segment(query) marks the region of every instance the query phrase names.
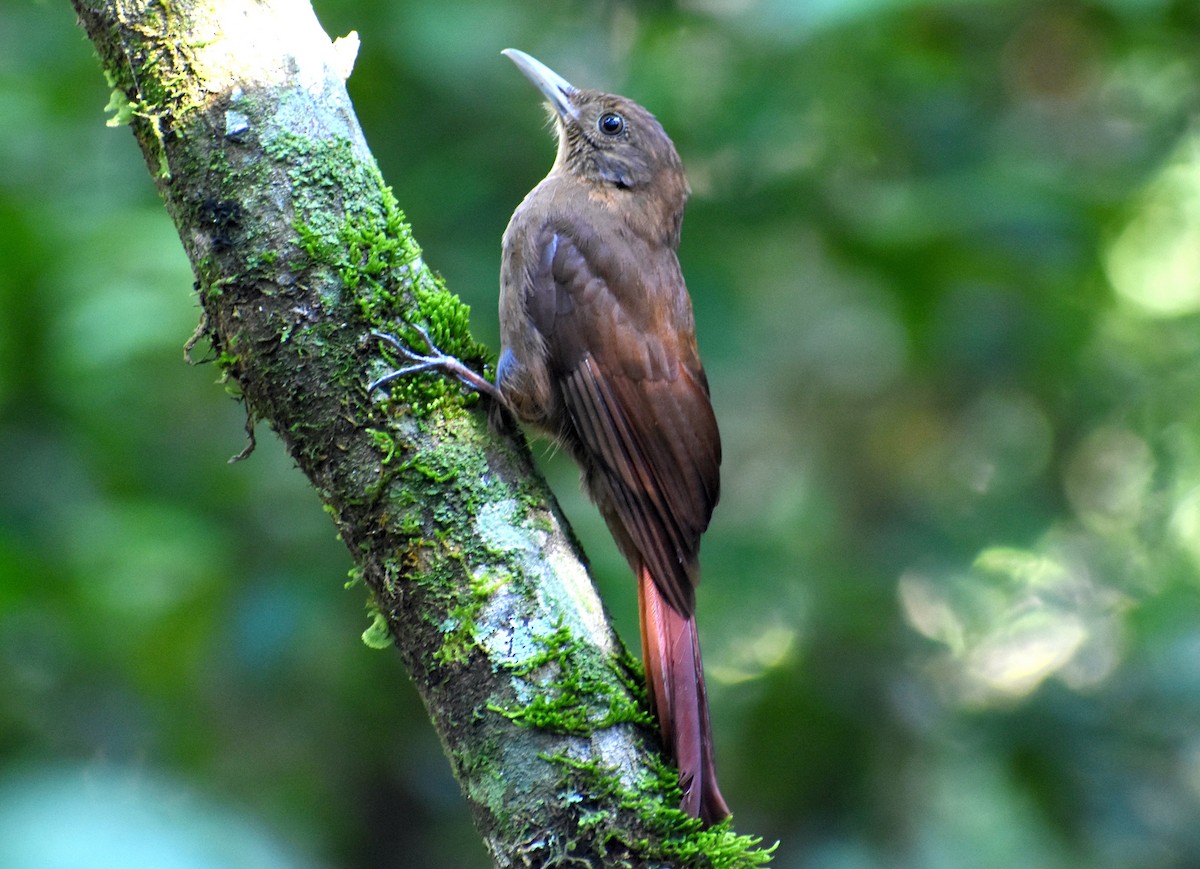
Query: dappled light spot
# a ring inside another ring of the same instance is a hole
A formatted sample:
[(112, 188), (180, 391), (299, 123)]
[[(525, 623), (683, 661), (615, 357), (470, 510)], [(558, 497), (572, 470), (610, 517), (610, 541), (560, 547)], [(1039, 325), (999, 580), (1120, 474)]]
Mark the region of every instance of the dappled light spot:
[(900, 577), (897, 594), (906, 620), (915, 631), (946, 647), (930, 661), (931, 673), (948, 702), (969, 708), (1010, 702), (1033, 693), (1047, 678), (1056, 677), (1075, 690), (1087, 689), (1109, 676), (1119, 660), (1118, 633), (1114, 621), (1115, 595), (1092, 582), (1085, 567), (1064, 556), (1004, 548), (985, 549), (969, 572), (937, 576), (910, 571)]
[(981, 690), (977, 699), (985, 700), (988, 692), (1017, 697), (1026, 695), (1069, 662), (1085, 640), (1088, 632), (1075, 614), (1045, 608), (1012, 617), (976, 647), (968, 658), (966, 672), (971, 686)]
[(1178, 543), (1191, 558), (1196, 565), (1200, 567), (1200, 487), (1196, 487), (1184, 493), (1175, 506), (1171, 516), (1169, 526), (1174, 537)]
[(1184, 139), (1176, 155), (1147, 186), (1128, 223), (1108, 248), (1105, 259), (1107, 274), (1119, 297), (1146, 314), (1161, 317), (1176, 317), (1200, 311), (1200, 132)]
[(796, 646), (797, 630), (793, 627), (778, 623), (762, 625), (753, 635), (740, 637), (737, 644), (706, 668), (710, 680), (725, 684), (739, 684), (760, 678), (775, 669), (790, 663)]
[(899, 579), (898, 592), (904, 614), (910, 626), (926, 637), (946, 645), (954, 654), (961, 653), (965, 645), (965, 631), (963, 622), (958, 616), (941, 588), (931, 578), (915, 573), (906, 573)]

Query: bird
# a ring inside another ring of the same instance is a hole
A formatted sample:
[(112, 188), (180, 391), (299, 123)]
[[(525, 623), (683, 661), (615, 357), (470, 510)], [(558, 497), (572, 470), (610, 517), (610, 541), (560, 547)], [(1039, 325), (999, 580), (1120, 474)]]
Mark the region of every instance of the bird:
[(502, 51), (546, 99), (554, 122), (558, 150), (551, 169), (517, 207), (502, 237), (499, 310), (502, 345), (495, 384), (436, 348), (423, 332), (427, 352), (418, 353), (385, 333), (373, 333), (394, 346), (410, 363), (370, 384), (370, 390), (418, 370), (438, 369), (493, 399), (515, 417), (560, 444), (581, 467), (583, 487), (599, 509), (617, 545), (637, 578), (642, 649), (649, 697), (665, 747), (678, 767), (682, 810), (710, 827), (731, 815), (717, 783), (711, 727), (695, 616), (700, 542), (719, 497), (720, 437), (697, 344), (692, 306), (677, 255), (684, 209), (690, 190), (677, 150), (656, 117), (633, 100), (596, 90), (578, 88), (532, 56), (513, 48)]

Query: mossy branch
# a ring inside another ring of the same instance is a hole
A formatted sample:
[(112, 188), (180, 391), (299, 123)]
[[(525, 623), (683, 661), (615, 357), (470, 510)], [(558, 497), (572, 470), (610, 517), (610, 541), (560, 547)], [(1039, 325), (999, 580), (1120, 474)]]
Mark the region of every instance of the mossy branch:
[(343, 85), (353, 61), (354, 40), (331, 43), (304, 0), (73, 0), (112, 88), (112, 122), (131, 126), (194, 268), (204, 318), (199, 332), (255, 417), (271, 425), (321, 496), (373, 597), (378, 614), (365, 639), (378, 645), (387, 630), (413, 676), (496, 865), (757, 865), (765, 859), (755, 840), (737, 836), (724, 825), (705, 832), (678, 811), (674, 774), (664, 768), (636, 687), (639, 676), (610, 627), (564, 521), (521, 441), (492, 435), (475, 398), (444, 377), (428, 376), (400, 380), (389, 397), (368, 395), (364, 385), (390, 367), (382, 347), (364, 336), (377, 329), (402, 334), (419, 323), (443, 349), (482, 367), (487, 354), (467, 332), (468, 310), (426, 266), (408, 225), (370, 154)]

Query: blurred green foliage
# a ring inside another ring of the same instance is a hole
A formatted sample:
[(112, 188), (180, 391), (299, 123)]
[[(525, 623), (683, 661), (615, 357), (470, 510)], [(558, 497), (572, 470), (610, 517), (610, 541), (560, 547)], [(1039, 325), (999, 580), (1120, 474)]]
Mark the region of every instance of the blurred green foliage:
[[(520, 46), (578, 83), (623, 92), (655, 110), (683, 154), (694, 188), (681, 251), (725, 443), (724, 496), (705, 544), (700, 609), (724, 789), (742, 830), (782, 841), (776, 865), (812, 867), (1185, 867), (1200, 861), (1200, 135), (1200, 6), (1183, 1), (701, 0), (671, 3), (323, 2), (317, 11), (333, 35), (357, 28), (364, 40), (350, 89), (371, 144), (433, 265), (473, 307), (476, 335), (495, 347), (498, 240), (511, 209), (550, 166), (553, 150), (535, 94), (497, 52)], [(180, 351), (198, 316), (188, 266), (130, 135), (104, 126), (107, 87), (65, 1), (0, 4), (0, 583), (0, 866), (485, 866), (487, 861), (418, 702), (393, 654), (366, 649), (363, 588), (342, 589), (350, 562), (302, 477), (269, 436), (248, 462), (225, 464), (243, 446), (242, 411), (219, 387), (214, 366), (185, 367)], [(629, 576), (563, 458), (539, 451), (590, 552), (606, 599), (628, 638), (637, 619)]]

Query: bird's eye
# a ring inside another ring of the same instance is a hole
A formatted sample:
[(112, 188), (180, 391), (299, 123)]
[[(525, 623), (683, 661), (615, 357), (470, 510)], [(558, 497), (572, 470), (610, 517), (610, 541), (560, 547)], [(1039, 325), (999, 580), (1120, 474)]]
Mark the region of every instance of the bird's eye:
[(599, 130), (606, 135), (613, 136), (620, 134), (625, 129), (625, 122), (621, 115), (610, 112), (600, 116), (597, 125)]

